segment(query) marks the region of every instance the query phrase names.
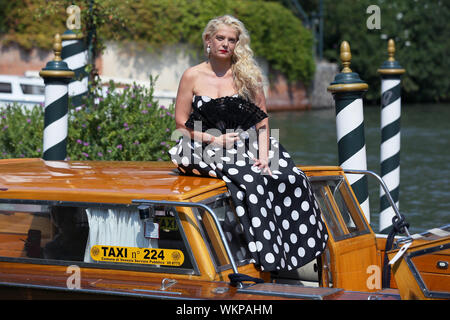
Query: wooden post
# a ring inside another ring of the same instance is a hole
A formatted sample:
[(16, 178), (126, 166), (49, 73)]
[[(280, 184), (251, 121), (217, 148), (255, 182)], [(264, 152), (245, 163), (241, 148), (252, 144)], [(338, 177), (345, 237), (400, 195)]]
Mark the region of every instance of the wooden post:
[[(350, 69), (351, 57), (350, 47), (347, 41), (342, 41), (340, 49), (340, 56), (343, 67), (341, 73), (337, 74), (334, 81), (330, 85), (328, 89), (333, 95), (336, 107), (336, 122), (339, 162), (340, 166), (345, 169), (352, 169), (367, 170), (367, 165), (364, 126), (363, 105), (363, 95), (368, 89), (368, 85), (360, 79), (358, 74), (354, 72)], [(348, 179), (357, 198), (367, 220), (370, 222), (370, 213), (367, 176), (363, 175), (355, 174), (349, 174)]]
[(81, 29), (81, 22), (80, 9), (77, 5), (72, 5), (67, 8), (67, 13), (69, 14), (66, 25), (68, 29), (62, 34), (62, 49), (61, 56), (64, 62), (66, 62), (69, 68), (74, 71), (74, 77), (70, 82), (68, 86), (68, 91), (71, 102), (71, 106), (76, 107), (82, 104), (82, 98), (88, 94), (88, 74), (85, 69), (88, 63), (88, 53), (84, 39), (84, 35), (77, 29)]
[(60, 35), (56, 34), (54, 40), (54, 44), (53, 48), (55, 56), (54, 60), (47, 63), (46, 67), (41, 70), (40, 75), (44, 79), (45, 87), (45, 100), (44, 123), (43, 146), (43, 160), (65, 160), (67, 155), (68, 110), (68, 84), (74, 73), (61, 58), (61, 52), (62, 48)]
[[(384, 62), (378, 70), (378, 72), (381, 76), (381, 139), (380, 154), (381, 176), (385, 182), (392, 197), (398, 208), (399, 205), (400, 169), (400, 129), (401, 107), (401, 76), (405, 71), (394, 58), (395, 50), (395, 44), (393, 39), (388, 40), (388, 60)], [(380, 187), (380, 214), (379, 231), (383, 231), (392, 225), (392, 219), (395, 215), (394, 211), (387, 200), (384, 190)]]

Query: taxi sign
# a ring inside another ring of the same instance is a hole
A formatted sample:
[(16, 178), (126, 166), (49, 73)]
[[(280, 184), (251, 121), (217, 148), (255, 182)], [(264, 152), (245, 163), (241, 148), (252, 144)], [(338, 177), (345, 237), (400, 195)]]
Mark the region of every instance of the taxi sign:
[(165, 216), (161, 217), (157, 217), (157, 220), (159, 224), (160, 228), (166, 231), (178, 231), (178, 227), (175, 217)]
[(91, 249), (90, 253), (93, 260), (101, 262), (126, 263), (146, 264), (170, 266), (181, 266), (184, 261), (184, 255), (182, 251), (174, 249), (146, 248), (114, 246), (98, 245), (94, 245)]

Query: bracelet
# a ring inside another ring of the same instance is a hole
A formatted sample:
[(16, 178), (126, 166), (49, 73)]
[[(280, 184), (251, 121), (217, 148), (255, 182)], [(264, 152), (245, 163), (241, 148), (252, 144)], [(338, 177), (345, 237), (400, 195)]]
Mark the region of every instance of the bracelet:
[(210, 138), (205, 139), (205, 143), (209, 144), (213, 142), (215, 140), (215, 136), (213, 135), (212, 134)]

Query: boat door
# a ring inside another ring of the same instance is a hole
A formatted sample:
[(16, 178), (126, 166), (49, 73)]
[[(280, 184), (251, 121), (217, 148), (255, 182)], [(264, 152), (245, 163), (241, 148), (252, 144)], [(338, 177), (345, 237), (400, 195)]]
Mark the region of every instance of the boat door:
[(378, 264), (375, 235), (366, 220), (351, 188), (345, 176), (341, 175), (319, 176), (309, 177), (329, 233), (327, 248), (322, 258), (323, 269), (322, 276), (322, 285), (351, 290), (372, 291), (381, 289), (381, 270)]

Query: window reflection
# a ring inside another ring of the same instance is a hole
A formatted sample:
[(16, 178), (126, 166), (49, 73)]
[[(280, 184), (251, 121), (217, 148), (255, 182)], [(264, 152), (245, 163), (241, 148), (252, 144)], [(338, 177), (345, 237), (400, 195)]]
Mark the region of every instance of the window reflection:
[(340, 240), (365, 233), (369, 232), (367, 224), (362, 216), (362, 213), (353, 196), (343, 176), (332, 176), (330, 177), (315, 177), (311, 180), (316, 197), (319, 203), (320, 207), (328, 228), (335, 240)]
[[(250, 254), (247, 249), (243, 228), (235, 211), (230, 197), (225, 197), (222, 195), (204, 202), (213, 210), (219, 220), (234, 259), (239, 264), (249, 263), (251, 258)], [(210, 246), (210, 252), (218, 268), (229, 264), (228, 257), (212, 218), (204, 209), (197, 209), (197, 217), (203, 230), (204, 236), (206, 241)]]
[[(174, 208), (164, 208), (155, 211), (155, 216), (148, 221), (141, 219), (137, 207), (122, 205), (98, 205), (49, 205), (14, 203), (0, 203), (0, 257), (27, 259), (38, 259), (50, 264), (54, 261), (78, 262), (99, 265), (109, 265), (113, 268), (117, 266), (174, 267), (189, 269), (193, 268), (192, 256), (176, 213)], [(124, 247), (137, 249), (141, 248), (168, 249), (167, 253), (176, 255), (175, 249), (181, 251), (184, 257), (183, 262), (162, 265), (150, 260), (146, 265), (126, 257), (120, 261), (100, 261), (93, 259), (91, 249), (95, 246)], [(158, 232), (149, 234), (146, 230), (147, 222), (149, 226), (158, 228)]]

